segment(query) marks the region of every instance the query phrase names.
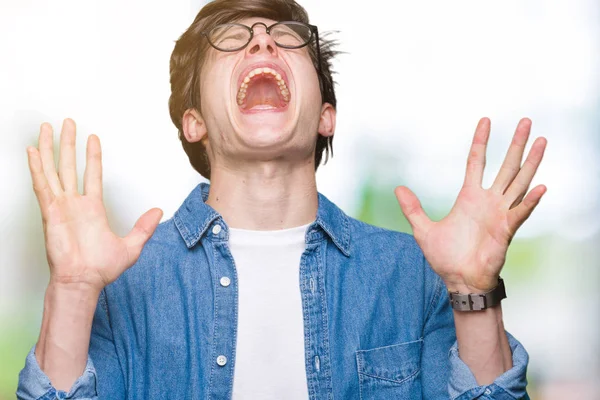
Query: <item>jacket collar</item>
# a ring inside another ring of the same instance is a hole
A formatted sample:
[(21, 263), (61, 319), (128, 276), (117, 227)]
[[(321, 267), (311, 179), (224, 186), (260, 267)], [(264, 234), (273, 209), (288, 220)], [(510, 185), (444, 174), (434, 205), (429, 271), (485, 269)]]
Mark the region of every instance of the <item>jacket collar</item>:
[[(200, 183), (194, 188), (174, 215), (173, 220), (188, 248), (195, 246), (214, 221), (222, 218), (220, 214), (210, 206), (205, 203), (208, 197), (210, 184), (206, 183)], [(349, 217), (340, 209), (323, 195), (318, 192), (318, 208), (316, 220), (308, 229), (307, 238), (316, 233), (319, 227), (328, 235), (341, 252), (347, 256), (350, 256), (350, 236)]]

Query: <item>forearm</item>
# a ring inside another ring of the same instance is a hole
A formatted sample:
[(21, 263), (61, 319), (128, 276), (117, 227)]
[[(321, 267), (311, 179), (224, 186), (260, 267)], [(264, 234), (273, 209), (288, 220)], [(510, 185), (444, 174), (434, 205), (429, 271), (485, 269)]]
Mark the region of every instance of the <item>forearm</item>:
[(512, 354), (504, 328), (501, 304), (481, 311), (468, 312), (454, 311), (454, 317), (459, 354), (460, 358), (470, 369), (479, 385), (485, 385), (493, 383), (496, 378), (512, 368)]
[(45, 298), (42, 325), (35, 353), (39, 365), (43, 372), (49, 377), (52, 384), (56, 389), (68, 392), (76, 379), (82, 375), (87, 362), (92, 323), (94, 313), (98, 299), (98, 293), (86, 288), (57, 286), (52, 284), (47, 287)]

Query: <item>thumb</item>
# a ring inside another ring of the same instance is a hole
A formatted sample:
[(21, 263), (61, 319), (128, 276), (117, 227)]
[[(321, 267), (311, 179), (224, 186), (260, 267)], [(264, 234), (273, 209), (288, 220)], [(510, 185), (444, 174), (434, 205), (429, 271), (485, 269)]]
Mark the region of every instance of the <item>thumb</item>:
[(400, 186), (395, 189), (395, 194), (400, 205), (402, 211), (412, 228), (414, 236), (421, 236), (421, 233), (427, 232), (432, 223), (432, 222), (426, 214), (423, 209), (420, 202), (414, 193), (408, 188), (404, 186)]
[(162, 210), (158, 208), (153, 208), (146, 212), (139, 218), (130, 232), (124, 239), (128, 249), (129, 259), (129, 266), (133, 265), (138, 259), (142, 249), (147, 241), (153, 234), (161, 219), (163, 214)]

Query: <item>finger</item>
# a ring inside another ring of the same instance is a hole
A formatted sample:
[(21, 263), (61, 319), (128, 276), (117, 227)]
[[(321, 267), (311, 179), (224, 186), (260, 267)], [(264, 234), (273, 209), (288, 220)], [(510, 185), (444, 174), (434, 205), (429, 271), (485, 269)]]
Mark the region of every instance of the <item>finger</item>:
[(60, 149), (58, 167), (59, 177), (65, 192), (70, 193), (77, 192), (76, 154), (76, 129), (75, 122), (71, 119), (67, 118), (63, 122), (60, 139)]
[(517, 127), (510, 146), (499, 172), (492, 186), (492, 190), (498, 193), (504, 193), (506, 189), (517, 175), (521, 167), (521, 163), (525, 148), (531, 129), (531, 121), (527, 118), (522, 118)]
[(43, 123), (40, 128), (39, 145), (38, 143), (40, 156), (45, 177), (54, 195), (57, 195), (63, 192), (58, 176), (56, 172), (56, 167), (54, 159), (53, 138), (53, 130), (51, 125), (47, 123)]
[(522, 202), (508, 213), (508, 222), (510, 231), (514, 234), (519, 227), (525, 222), (539, 203), (540, 200), (547, 190), (546, 185), (539, 185), (532, 189)]
[(467, 162), (467, 166), (464, 183), (464, 186), (474, 186), (481, 187), (486, 161), (486, 150), (490, 132), (490, 120), (487, 118), (481, 118), (478, 124), (475, 132)]
[(42, 163), (39, 152), (35, 147), (31, 146), (27, 148), (29, 169), (31, 174), (34, 191), (38, 200), (39, 205), (42, 212), (42, 216), (45, 216), (45, 211), (53, 201), (54, 195), (48, 184), (46, 177), (44, 174)]
[(429, 229), (432, 223), (432, 222), (426, 214), (423, 209), (420, 202), (411, 190), (404, 186), (400, 186), (395, 189), (395, 194), (399, 203), (403, 213), (412, 227), (413, 233), (416, 237), (422, 237)]
[(525, 195), (532, 181), (543, 158), (547, 142), (545, 138), (541, 137), (536, 139), (523, 165), (515, 178), (506, 191), (505, 196), (506, 202), (512, 206), (516, 206), (518, 201)]
[(515, 199), (509, 207), (509, 210), (511, 210), (515, 207), (519, 205), (523, 199), (527, 191), (528, 189), (529, 191), (529, 187), (527, 187), (524, 192)]
[(103, 195), (102, 180), (102, 157), (100, 141), (97, 135), (90, 135), (88, 138), (86, 152), (86, 165), (84, 175), (84, 194), (98, 198), (101, 200)]
[(129, 259), (129, 266), (133, 265), (137, 260), (147, 240), (152, 236), (162, 217), (163, 213), (161, 209), (157, 208), (153, 208), (142, 215), (138, 220), (129, 234), (124, 238), (128, 249)]

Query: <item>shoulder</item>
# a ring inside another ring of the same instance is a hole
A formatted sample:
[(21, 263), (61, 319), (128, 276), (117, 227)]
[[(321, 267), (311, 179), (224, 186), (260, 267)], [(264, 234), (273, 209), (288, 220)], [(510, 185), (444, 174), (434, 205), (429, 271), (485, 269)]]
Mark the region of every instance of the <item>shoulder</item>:
[(169, 260), (175, 257), (180, 257), (187, 249), (185, 242), (175, 225), (173, 217), (160, 223), (153, 234), (144, 246), (137, 262), (132, 268), (137, 266), (143, 268), (161, 261)]
[(160, 223), (153, 234), (145, 244), (137, 261), (128, 269), (111, 285), (115, 288), (122, 288), (134, 286), (140, 288), (146, 287), (149, 282), (160, 278), (167, 274), (172, 274), (178, 266), (185, 255), (187, 251), (186, 245), (175, 225), (172, 217)]
[(403, 277), (397, 282), (405, 282), (414, 287), (422, 286), (429, 296), (438, 291), (441, 282), (439, 277), (430, 266), (413, 235), (376, 226), (348, 217), (351, 240), (351, 258), (363, 268), (368, 269), (373, 273), (383, 273), (387, 275), (397, 273)]
[(364, 249), (376, 249), (385, 253), (392, 253), (395, 255), (405, 257), (411, 257), (415, 259), (414, 261), (423, 260), (423, 254), (413, 235), (406, 233), (380, 227), (369, 224), (351, 217), (348, 217), (352, 246), (352, 250), (361, 251)]
[(444, 286), (440, 278), (430, 266), (413, 235), (376, 226), (348, 217), (348, 226), (350, 230), (351, 246), (350, 256), (346, 263), (366, 282), (377, 289), (378, 296), (387, 296), (414, 305), (419, 304), (424, 316), (428, 315), (434, 306), (441, 298)]
[(146, 244), (142, 252), (150, 253), (154, 253), (158, 251), (181, 246), (186, 247), (185, 241), (183, 239), (180, 232), (177, 228), (173, 216), (158, 225), (155, 231)]

